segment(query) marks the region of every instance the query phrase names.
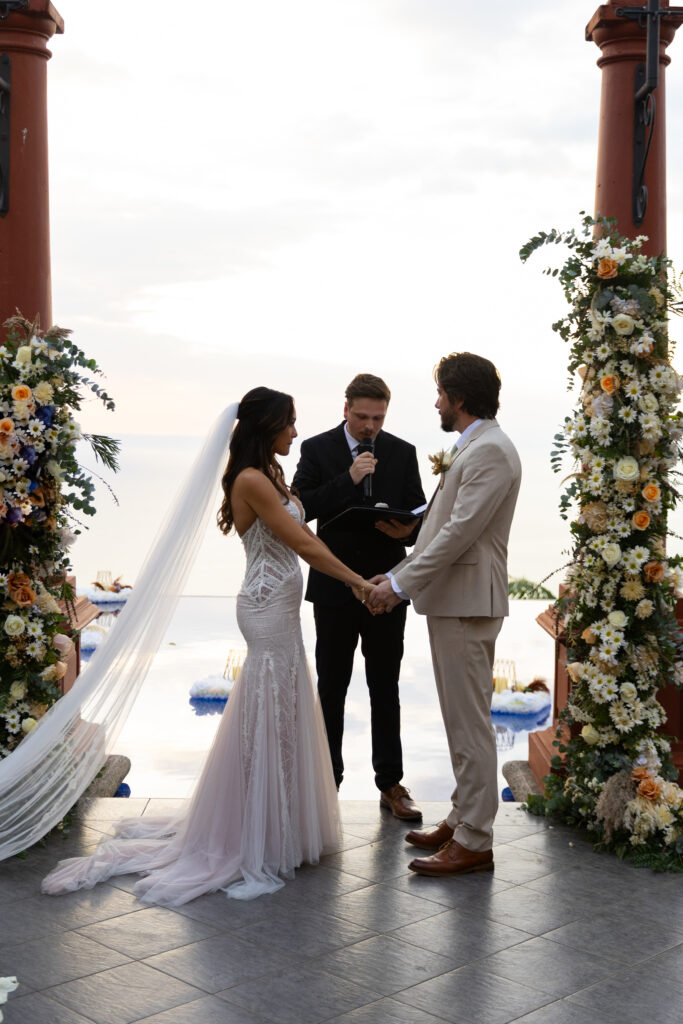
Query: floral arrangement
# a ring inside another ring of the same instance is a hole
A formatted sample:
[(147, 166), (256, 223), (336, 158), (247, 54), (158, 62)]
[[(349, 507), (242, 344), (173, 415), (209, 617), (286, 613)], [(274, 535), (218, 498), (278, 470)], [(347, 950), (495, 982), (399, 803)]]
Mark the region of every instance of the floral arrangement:
[(76, 462), (76, 444), (84, 436), (98, 460), (115, 471), (118, 442), (102, 435), (82, 435), (74, 415), (80, 408), (86, 388), (109, 409), (115, 408), (111, 399), (90, 376), (100, 374), (97, 364), (69, 340), (70, 331), (54, 327), (41, 335), (38, 320), (34, 324), (18, 315), (5, 321), (6, 339), (0, 346), (0, 656), (3, 669), (0, 679), (0, 759), (8, 755), (61, 694), (59, 682), (65, 674), (73, 643), (69, 636), (69, 606), (74, 594), (65, 579), (70, 566), (68, 549), (81, 529), (76, 513), (94, 516), (92, 476)]
[(562, 267), (545, 271), (560, 278), (571, 312), (552, 326), (570, 346), (570, 386), (581, 380), (578, 406), (555, 437), (552, 465), (558, 472), (566, 455), (574, 464), (560, 503), (563, 519), (576, 506), (571, 528), (573, 551), (565, 589), (556, 606), (566, 633), (568, 672), (572, 687), (555, 742), (564, 758), (554, 757), (544, 797), (529, 798), (529, 809), (586, 826), (599, 846), (654, 868), (683, 870), (683, 797), (670, 756), (670, 744), (660, 730), (666, 718), (656, 692), (669, 684), (683, 684), (683, 653), (674, 609), (683, 583), (682, 557), (666, 555), (667, 515), (679, 498), (673, 483), (683, 429), (681, 413), (676, 409), (682, 381), (669, 362), (668, 312), (680, 312), (669, 259), (643, 255), (644, 236), (632, 240), (618, 235), (614, 221), (584, 216), (582, 233), (553, 231), (533, 237), (519, 253), (523, 261), (543, 245), (564, 243), (571, 253)]

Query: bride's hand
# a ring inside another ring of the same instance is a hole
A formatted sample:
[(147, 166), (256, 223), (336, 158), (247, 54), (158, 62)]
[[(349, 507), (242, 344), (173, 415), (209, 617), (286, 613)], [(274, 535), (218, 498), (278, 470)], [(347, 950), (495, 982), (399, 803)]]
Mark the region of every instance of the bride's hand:
[(351, 588), (354, 595), (361, 603), (366, 605), (371, 593), (375, 589), (375, 585), (363, 579), (362, 583), (354, 585)]

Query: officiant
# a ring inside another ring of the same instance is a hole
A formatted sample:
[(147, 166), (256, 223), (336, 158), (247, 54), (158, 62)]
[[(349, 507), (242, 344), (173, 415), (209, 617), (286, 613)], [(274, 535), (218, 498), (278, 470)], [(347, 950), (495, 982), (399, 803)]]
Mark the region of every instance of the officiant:
[[(425, 499), (419, 473), (415, 446), (382, 429), (391, 395), (387, 384), (379, 377), (367, 373), (356, 375), (346, 389), (342, 424), (302, 442), (300, 460), (292, 483), (304, 506), (306, 521), (317, 520), (317, 533), (339, 559), (368, 579), (404, 558), (407, 546), (415, 542), (419, 528), (419, 518), (405, 523), (394, 520), (375, 522), (370, 514), (349, 529), (341, 513), (354, 507), (384, 505), (394, 509), (410, 511), (424, 505)], [(337, 787), (342, 783), (344, 768), (342, 749), (345, 701), (353, 667), (354, 653), (360, 638), (370, 699), (373, 768), (381, 805), (391, 810), (396, 817), (408, 820), (421, 819), (421, 811), (402, 784), (403, 770), (400, 724), (399, 679), (407, 605), (403, 604), (388, 615), (371, 615), (345, 585), (311, 569), (305, 596), (313, 605), (316, 634), (316, 665), (319, 692)]]

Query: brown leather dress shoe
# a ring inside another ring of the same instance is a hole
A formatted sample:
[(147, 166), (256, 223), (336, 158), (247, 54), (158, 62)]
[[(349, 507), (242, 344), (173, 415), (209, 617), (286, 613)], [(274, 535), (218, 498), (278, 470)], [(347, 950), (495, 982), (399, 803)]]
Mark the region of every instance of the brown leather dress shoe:
[(405, 841), (419, 848), (435, 851), (441, 848), (444, 844), (452, 839), (454, 831), (444, 819), (434, 827), (421, 831), (414, 830), (407, 833), (405, 837)]
[(470, 872), (492, 870), (494, 865), (492, 850), (480, 851), (470, 851), (453, 839), (432, 856), (421, 859), (415, 859), (409, 865), (409, 869), (419, 874), (436, 877), (446, 877)]
[(380, 797), (380, 806), (391, 810), (394, 816), (403, 820), (422, 820), (422, 813), (419, 807), (411, 798), (408, 790), (399, 783), (397, 783), (386, 791), (381, 792)]

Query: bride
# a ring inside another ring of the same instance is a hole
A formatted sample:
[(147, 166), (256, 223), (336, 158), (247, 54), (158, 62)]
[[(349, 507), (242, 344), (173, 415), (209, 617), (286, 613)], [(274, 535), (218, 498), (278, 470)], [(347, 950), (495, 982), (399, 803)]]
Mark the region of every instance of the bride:
[(42, 892), (53, 895), (93, 886), (115, 874), (143, 872), (134, 892), (147, 902), (177, 906), (211, 890), (224, 889), (231, 898), (248, 899), (277, 890), (302, 862), (317, 863), (322, 851), (333, 846), (339, 837), (338, 803), (323, 720), (307, 671), (299, 615), (303, 581), (297, 558), (349, 585), (363, 603), (373, 586), (341, 563), (305, 524), (302, 507), (287, 486), (277, 456), (286, 456), (296, 435), (294, 400), (288, 395), (261, 386), (247, 393), (240, 403), (230, 443), (228, 464), (222, 479), (224, 499), (218, 515), (218, 526), (226, 535), (234, 527), (244, 543), (247, 560), (245, 576), (237, 600), (237, 620), (249, 650), (187, 810), (177, 819), (130, 819), (122, 822), (115, 839), (104, 838), (91, 856), (64, 860), (42, 881)]

